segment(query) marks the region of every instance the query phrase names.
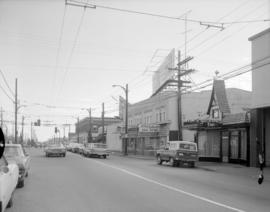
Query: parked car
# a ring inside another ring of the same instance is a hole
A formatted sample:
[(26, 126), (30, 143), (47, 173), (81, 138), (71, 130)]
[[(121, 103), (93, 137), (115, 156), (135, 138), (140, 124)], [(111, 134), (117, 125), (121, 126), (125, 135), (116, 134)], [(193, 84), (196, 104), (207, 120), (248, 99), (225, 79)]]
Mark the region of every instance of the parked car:
[(164, 161), (170, 163), (170, 165), (174, 166), (181, 165), (185, 163), (187, 163), (190, 167), (194, 167), (195, 163), (198, 159), (198, 157), (197, 144), (193, 142), (187, 141), (171, 141), (167, 143), (167, 144), (163, 149), (157, 150), (156, 154), (157, 162), (160, 166)]
[(4, 152), (4, 154), (9, 163), (10, 162), (11, 164), (12, 162), (16, 162), (19, 168), (19, 172), (18, 185), (19, 188), (24, 187), (24, 181), (27, 176), (28, 178), (30, 166), (30, 157), (21, 144), (6, 144)]
[(107, 158), (105, 157), (109, 156), (109, 150), (108, 152), (106, 144), (100, 143), (89, 143), (87, 147), (84, 150), (83, 155), (87, 157), (100, 157)]
[(77, 153), (81, 154), (82, 156), (85, 148), (86, 148), (83, 144), (79, 144), (78, 147), (78, 152)]
[(74, 143), (73, 147), (73, 151), (72, 152), (76, 153), (80, 153), (84, 147), (83, 144), (79, 143)]
[(66, 148), (60, 143), (56, 143), (58, 144), (49, 144), (45, 149), (45, 155), (46, 157), (53, 156), (60, 156), (65, 157), (66, 155)]
[(13, 195), (15, 191), (18, 182), (19, 172), (18, 165), (15, 163), (9, 163), (3, 155), (0, 159), (0, 212), (2, 212), (6, 210), (4, 209), (11, 207), (13, 203)]

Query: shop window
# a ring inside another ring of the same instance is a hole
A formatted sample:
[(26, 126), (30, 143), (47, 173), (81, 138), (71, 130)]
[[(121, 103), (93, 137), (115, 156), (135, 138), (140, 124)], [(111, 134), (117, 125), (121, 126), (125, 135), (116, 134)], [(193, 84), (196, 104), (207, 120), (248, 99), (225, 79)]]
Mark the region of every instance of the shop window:
[(218, 109), (213, 109), (212, 112), (212, 118), (217, 119), (220, 117), (220, 114)]

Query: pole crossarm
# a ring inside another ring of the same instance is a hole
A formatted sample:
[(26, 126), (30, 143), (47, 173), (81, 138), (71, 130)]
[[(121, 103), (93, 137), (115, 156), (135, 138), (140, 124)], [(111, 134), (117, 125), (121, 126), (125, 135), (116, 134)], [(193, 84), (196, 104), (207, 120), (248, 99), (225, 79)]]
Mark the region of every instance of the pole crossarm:
[(188, 57), (181, 61), (177, 63), (177, 66), (181, 66), (181, 65), (185, 64), (194, 58), (195, 57), (188, 56), (190, 57)]

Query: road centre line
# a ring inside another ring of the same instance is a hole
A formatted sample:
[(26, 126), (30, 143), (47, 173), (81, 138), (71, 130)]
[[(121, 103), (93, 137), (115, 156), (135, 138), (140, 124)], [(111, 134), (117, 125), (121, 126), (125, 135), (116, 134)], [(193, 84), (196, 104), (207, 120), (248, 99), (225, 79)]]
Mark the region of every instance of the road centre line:
[(215, 201), (209, 199), (192, 193), (184, 191), (184, 190), (173, 187), (159, 182), (142, 176), (135, 173), (119, 167), (107, 164), (106, 163), (95, 160), (94, 160), (95, 162), (104, 166), (106, 166), (116, 170), (118, 170), (129, 175), (136, 177), (150, 183), (155, 184), (173, 191), (184, 194), (191, 197), (207, 202), (224, 208), (229, 209), (233, 211), (241, 212), (245, 212), (245, 211), (240, 209), (229, 206)]

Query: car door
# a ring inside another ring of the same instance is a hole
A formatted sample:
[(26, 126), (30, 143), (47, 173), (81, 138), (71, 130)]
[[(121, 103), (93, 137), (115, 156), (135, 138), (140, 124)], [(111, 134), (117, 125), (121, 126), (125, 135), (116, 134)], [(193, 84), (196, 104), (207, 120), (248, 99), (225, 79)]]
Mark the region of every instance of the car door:
[(0, 160), (0, 193), (1, 197), (0, 198), (3, 204), (3, 208), (5, 208), (11, 196), (12, 192), (12, 188), (10, 177), (11, 179), (11, 172), (9, 171), (6, 173), (4, 173), (3, 168), (8, 166), (8, 164), (5, 158), (3, 156)]
[(30, 168), (30, 157), (28, 153), (26, 152), (24, 148), (22, 148), (24, 156), (24, 160), (26, 172), (28, 172)]

